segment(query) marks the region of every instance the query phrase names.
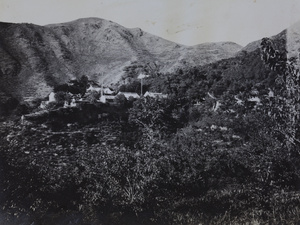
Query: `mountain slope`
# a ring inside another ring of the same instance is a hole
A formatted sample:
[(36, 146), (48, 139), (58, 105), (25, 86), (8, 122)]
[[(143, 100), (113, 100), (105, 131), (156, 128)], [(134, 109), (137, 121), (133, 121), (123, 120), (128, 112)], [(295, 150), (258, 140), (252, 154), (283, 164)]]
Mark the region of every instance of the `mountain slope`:
[(39, 26), (31, 24), (20, 24), (0, 23), (0, 91), (21, 100), (25, 97), (44, 97), (52, 90), (53, 86), (84, 75), (99, 82), (116, 83), (124, 73), (123, 68), (137, 60), (140, 64), (153, 63), (160, 65), (161, 72), (172, 71), (179, 67), (201, 65), (222, 59), (232, 57), (242, 47), (233, 43), (223, 43), (205, 44), (189, 47), (177, 44), (145, 32), (138, 28), (128, 29), (110, 21), (94, 18), (89, 18), (73, 21), (68, 23)]
[[(285, 46), (287, 51), (288, 51), (289, 56), (287, 57), (298, 57), (298, 51), (300, 47), (300, 21), (299, 21), (286, 29), (275, 35), (270, 37), (276, 44), (277, 42), (277, 48), (282, 48), (280, 47)], [(241, 51), (251, 52), (261, 47), (260, 46), (261, 40), (257, 40), (250, 43), (241, 49)]]
[[(237, 53), (235, 57), (225, 59), (209, 64), (196, 67), (192, 69), (187, 67), (186, 69), (179, 73), (170, 74), (167, 78), (158, 76), (149, 82), (151, 91), (171, 93), (181, 96), (177, 99), (186, 98), (193, 103), (201, 101), (209, 92), (218, 99), (231, 99), (230, 102), (236, 102), (235, 96), (239, 96), (238, 98), (247, 101), (252, 98), (257, 99), (263, 99), (271, 93), (278, 93), (282, 88), (282, 84), (278, 78), (279, 74), (269, 68), (263, 61), (261, 57), (260, 45), (261, 40), (251, 43)], [(271, 37), (273, 44), (273, 48), (281, 52), (287, 51), (287, 59), (294, 57), (297, 59), (294, 64), (299, 70), (300, 42), (300, 22), (277, 34)]]

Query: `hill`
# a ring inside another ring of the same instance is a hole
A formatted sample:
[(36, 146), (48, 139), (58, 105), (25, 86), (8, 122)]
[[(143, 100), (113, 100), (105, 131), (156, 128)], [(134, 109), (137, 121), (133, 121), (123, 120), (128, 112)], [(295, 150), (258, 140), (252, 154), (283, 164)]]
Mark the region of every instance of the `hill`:
[(5, 97), (11, 97), (21, 100), (27, 97), (44, 97), (51, 91), (53, 87), (66, 81), (86, 75), (91, 79), (101, 82), (110, 83), (116, 83), (124, 73), (123, 69), (136, 61), (140, 64), (153, 63), (160, 66), (160, 72), (168, 72), (187, 65), (201, 65), (233, 56), (242, 47), (233, 43), (221, 43), (205, 44), (188, 47), (161, 38), (148, 33), (138, 28), (129, 29), (110, 21), (96, 18), (87, 18), (66, 23), (43, 26), (23, 23), (24, 24), (0, 23), (0, 89)]
[[(300, 21), (287, 28), (279, 33), (269, 38), (275, 42), (277, 46), (275, 47), (280, 48), (282, 48), (282, 46), (285, 46), (287, 51), (288, 51), (289, 55), (288, 57), (298, 57), (298, 50), (300, 47), (300, 39), (299, 41), (300, 33)], [(250, 43), (241, 49), (240, 52), (243, 51), (250, 52), (254, 51), (260, 47), (261, 40), (257, 40)]]

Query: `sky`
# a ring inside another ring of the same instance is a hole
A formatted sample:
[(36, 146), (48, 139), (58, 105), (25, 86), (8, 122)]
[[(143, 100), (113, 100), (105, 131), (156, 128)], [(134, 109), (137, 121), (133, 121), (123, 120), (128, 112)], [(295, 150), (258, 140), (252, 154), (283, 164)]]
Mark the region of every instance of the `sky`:
[(300, 20), (300, 0), (0, 0), (0, 21), (4, 22), (25, 23), (31, 23), (40, 25), (67, 22), (86, 17), (96, 17), (110, 20), (128, 28), (134, 28), (138, 27), (145, 31), (172, 41), (189, 46), (207, 42), (231, 41), (244, 46), (253, 41), (276, 34)]

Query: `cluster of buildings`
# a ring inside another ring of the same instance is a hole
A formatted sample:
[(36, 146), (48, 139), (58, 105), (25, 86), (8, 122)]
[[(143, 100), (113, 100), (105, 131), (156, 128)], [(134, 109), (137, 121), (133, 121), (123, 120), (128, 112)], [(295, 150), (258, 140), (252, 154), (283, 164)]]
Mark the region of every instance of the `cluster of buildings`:
[(113, 102), (115, 98), (119, 95), (124, 95), (127, 100), (132, 99), (138, 99), (142, 97), (160, 98), (167, 98), (167, 96), (166, 94), (150, 92), (147, 91), (143, 96), (140, 95), (134, 92), (118, 92), (118, 94), (114, 95), (102, 94), (99, 100), (99, 101), (103, 103), (112, 102)]
[[(96, 99), (96, 102), (103, 103), (115, 103), (115, 98), (120, 95), (124, 95), (127, 100), (133, 99), (138, 99), (142, 97), (159, 98), (165, 98), (169, 97), (166, 94), (150, 92), (147, 91), (144, 95), (140, 95), (135, 92), (120, 92), (116, 93), (115, 91), (108, 87), (101, 87), (100, 85), (96, 84), (90, 84), (89, 88), (87, 88), (86, 93), (84, 97), (82, 97), (78, 95), (72, 95), (72, 98), (70, 102), (65, 101), (64, 106), (65, 108), (70, 107), (76, 107), (80, 104), (87, 103), (91, 103), (89, 96), (96, 93), (96, 94), (100, 94), (100, 97)], [(49, 99), (46, 101), (42, 101), (40, 108), (45, 109), (48, 104), (56, 101), (54, 92), (49, 93)]]

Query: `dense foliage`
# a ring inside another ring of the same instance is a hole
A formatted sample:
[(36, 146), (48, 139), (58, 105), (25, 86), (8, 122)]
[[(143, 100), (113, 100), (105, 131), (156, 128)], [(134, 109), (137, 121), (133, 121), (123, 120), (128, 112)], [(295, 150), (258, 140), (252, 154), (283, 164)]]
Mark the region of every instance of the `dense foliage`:
[(54, 87), (54, 91), (55, 93), (62, 92), (74, 94), (80, 94), (81, 96), (85, 96), (84, 95), (88, 86), (88, 78), (87, 76), (83, 76), (79, 79), (71, 80), (69, 83), (58, 85)]

